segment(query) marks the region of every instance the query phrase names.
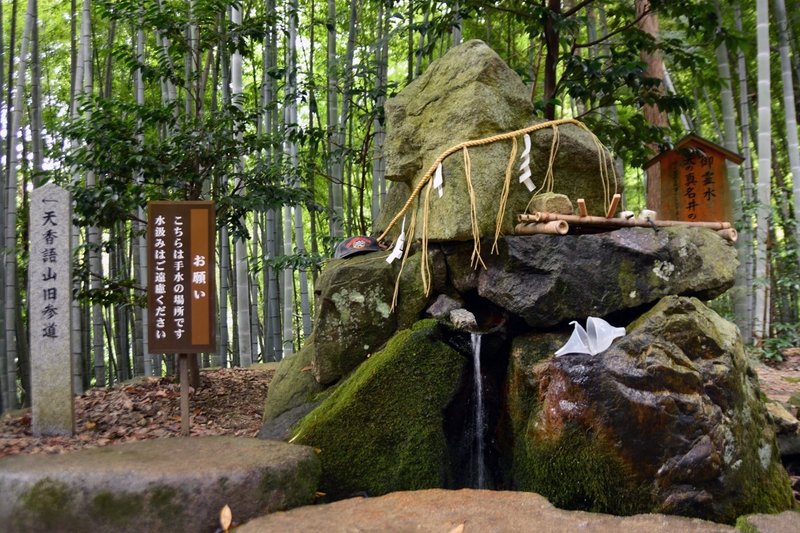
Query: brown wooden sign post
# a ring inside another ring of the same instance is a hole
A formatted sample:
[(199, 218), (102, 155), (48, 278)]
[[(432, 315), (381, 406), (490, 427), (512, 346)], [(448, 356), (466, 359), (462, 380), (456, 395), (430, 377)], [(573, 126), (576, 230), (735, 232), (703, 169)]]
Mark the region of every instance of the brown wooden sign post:
[(644, 168), (648, 170), (647, 199), (648, 208), (655, 210), (659, 219), (695, 222), (732, 222), (732, 205), (726, 173), (725, 159), (730, 160), (739, 165), (744, 160), (741, 156), (696, 135), (690, 134), (676, 143), (674, 149), (662, 153), (647, 162)]
[(148, 336), (150, 353), (178, 353), (181, 394), (182, 435), (189, 435), (188, 374), (189, 356), (216, 350), (215, 260), (215, 211), (213, 202), (186, 201), (182, 202), (152, 202), (148, 204), (148, 313), (149, 325)]

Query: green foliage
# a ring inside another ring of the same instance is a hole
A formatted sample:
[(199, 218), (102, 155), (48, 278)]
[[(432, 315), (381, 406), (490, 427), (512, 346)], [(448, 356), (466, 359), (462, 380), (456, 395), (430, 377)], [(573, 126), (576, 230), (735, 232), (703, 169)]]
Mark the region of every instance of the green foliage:
[(794, 322), (790, 323), (776, 323), (772, 325), (772, 336), (763, 340), (762, 346), (755, 348), (755, 352), (758, 357), (765, 360), (778, 362), (783, 361), (783, 351), (789, 348), (800, 347), (800, 323)]

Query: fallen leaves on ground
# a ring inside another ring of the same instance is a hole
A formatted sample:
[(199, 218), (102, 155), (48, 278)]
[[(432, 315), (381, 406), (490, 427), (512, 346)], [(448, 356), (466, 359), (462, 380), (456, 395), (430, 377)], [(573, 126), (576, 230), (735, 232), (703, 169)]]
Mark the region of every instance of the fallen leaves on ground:
[[(31, 413), (29, 409), (6, 413), (0, 420), (0, 457), (19, 454), (57, 453), (130, 441), (179, 436), (181, 423), (180, 402), (180, 385), (174, 377), (156, 378), (138, 378), (108, 389), (102, 388), (91, 389), (75, 399), (76, 434), (72, 437), (34, 437), (31, 432)], [(264, 402), (274, 370), (234, 368), (203, 370), (200, 375), (200, 387), (196, 391), (190, 388), (190, 424), (192, 436), (224, 435), (255, 436), (260, 428)]]
[(783, 361), (756, 364), (755, 368), (757, 372), (761, 389), (764, 394), (771, 399), (786, 403), (790, 397), (800, 393), (800, 348), (791, 348), (783, 351)]

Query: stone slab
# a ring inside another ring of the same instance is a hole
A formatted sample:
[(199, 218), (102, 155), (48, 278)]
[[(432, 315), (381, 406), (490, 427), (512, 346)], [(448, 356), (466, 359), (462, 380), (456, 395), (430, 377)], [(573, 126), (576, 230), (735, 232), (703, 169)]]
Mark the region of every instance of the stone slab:
[(72, 222), (70, 193), (64, 189), (51, 183), (32, 191), (30, 205), (29, 319), (30, 327), (32, 430), (34, 435), (72, 435), (74, 431), (74, 406), (72, 390), (71, 326), (72, 278), (72, 261), (71, 236)]
[(274, 441), (231, 437), (190, 437), (141, 441), (50, 456), (18, 456), (0, 460), (0, 530), (12, 532), (100, 531), (107, 532), (213, 532), (218, 526), (219, 512), (225, 504), (230, 506), (235, 520), (239, 522), (274, 511), (311, 503), (317, 487), (320, 469), (318, 458), (312, 448)]
[(380, 532), (410, 532), (415, 531), (446, 532), (503, 532), (540, 531), (550, 533), (573, 533), (577, 531), (588, 533), (676, 533), (719, 533), (736, 531), (733, 527), (697, 519), (651, 514), (622, 517), (578, 511), (567, 511), (555, 508), (543, 497), (535, 493), (494, 491), (467, 489), (455, 491), (433, 489), (411, 492), (398, 492), (375, 498), (354, 498), (333, 503), (295, 509), (258, 518), (237, 529), (237, 533), (256, 533), (271, 531)]

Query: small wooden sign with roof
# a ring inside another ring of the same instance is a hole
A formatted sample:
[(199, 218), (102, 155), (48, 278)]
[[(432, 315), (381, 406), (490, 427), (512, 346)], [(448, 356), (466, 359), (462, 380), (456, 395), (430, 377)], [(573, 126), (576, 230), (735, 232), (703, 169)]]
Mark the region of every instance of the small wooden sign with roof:
[[(660, 219), (694, 222), (706, 221), (711, 222), (732, 221), (733, 209), (727, 178), (725, 160), (729, 160), (740, 165), (745, 158), (695, 134), (689, 134), (676, 143), (673, 149), (663, 152), (646, 163), (645, 168), (648, 172), (647, 197), (647, 207), (656, 211)], [(649, 170), (658, 163), (657, 172)]]

